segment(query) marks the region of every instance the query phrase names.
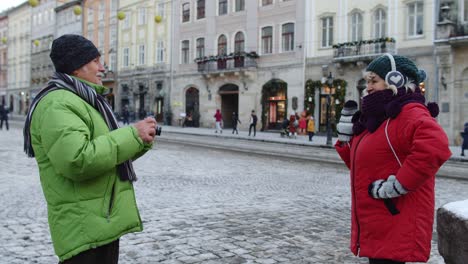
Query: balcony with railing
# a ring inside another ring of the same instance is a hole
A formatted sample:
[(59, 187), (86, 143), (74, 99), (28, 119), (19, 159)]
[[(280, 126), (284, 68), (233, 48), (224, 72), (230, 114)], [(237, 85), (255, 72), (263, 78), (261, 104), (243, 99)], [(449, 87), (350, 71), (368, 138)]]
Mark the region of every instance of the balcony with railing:
[(239, 53), (235, 53), (227, 55), (212, 56), (194, 59), (197, 64), (198, 72), (206, 74), (213, 74), (220, 73), (235, 72), (249, 70), (257, 68), (257, 59), (259, 56), (254, 52), (245, 53), (247, 52), (243, 52)]
[(376, 39), (355, 41), (353, 42), (340, 43), (333, 45), (333, 61), (339, 63), (349, 62), (366, 61), (370, 61), (379, 56), (385, 53), (389, 53), (394, 54), (396, 53), (395, 43), (395, 39), (391, 38), (380, 38)]

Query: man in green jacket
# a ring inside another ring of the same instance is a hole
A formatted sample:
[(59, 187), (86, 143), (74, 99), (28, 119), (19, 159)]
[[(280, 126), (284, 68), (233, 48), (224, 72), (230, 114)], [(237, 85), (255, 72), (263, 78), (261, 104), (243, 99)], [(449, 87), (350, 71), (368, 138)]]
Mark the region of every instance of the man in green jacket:
[(31, 157), (35, 157), (39, 168), (40, 180), (47, 204), (49, 225), (54, 249), (61, 263), (71, 264), (76, 263), (98, 264), (118, 263), (119, 245), (119, 238), (126, 233), (141, 231), (142, 225), (135, 198), (132, 182), (136, 180), (132, 162), (151, 148), (155, 135), (156, 121), (149, 117), (130, 126), (119, 128), (115, 117), (109, 105), (101, 94), (107, 89), (102, 84), (104, 68), (100, 61), (100, 54), (92, 42), (79, 35), (65, 35), (53, 40), (50, 56), (56, 71), (51, 78), (47, 87), (41, 90), (31, 104), (24, 129), (25, 143), (25, 152)]

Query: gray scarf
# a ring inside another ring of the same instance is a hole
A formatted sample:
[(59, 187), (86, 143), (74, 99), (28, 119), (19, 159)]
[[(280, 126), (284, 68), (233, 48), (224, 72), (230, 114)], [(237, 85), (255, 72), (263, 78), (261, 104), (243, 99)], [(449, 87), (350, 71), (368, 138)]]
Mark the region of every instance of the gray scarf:
[[(48, 86), (41, 90), (32, 102), (27, 115), (23, 132), (24, 138), (24, 150), (28, 157), (34, 157), (35, 155), (32, 147), (31, 140), (30, 127), (33, 113), (40, 100), (50, 92), (55, 90), (64, 89), (73, 92), (92, 106), (101, 114), (110, 130), (114, 130), (119, 127), (116, 119), (109, 105), (103, 96), (99, 94), (91, 87), (85, 83), (64, 73), (55, 72), (48, 84)], [(136, 181), (136, 177), (131, 160), (124, 161), (124, 163), (117, 165), (118, 170), (121, 180)]]

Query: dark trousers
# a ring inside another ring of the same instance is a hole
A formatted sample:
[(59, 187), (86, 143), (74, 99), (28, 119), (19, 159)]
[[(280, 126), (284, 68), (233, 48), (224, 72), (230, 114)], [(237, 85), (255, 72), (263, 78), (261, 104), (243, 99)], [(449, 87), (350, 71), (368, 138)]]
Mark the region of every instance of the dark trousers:
[(369, 264), (405, 264), (405, 262), (401, 262), (389, 260), (383, 259), (369, 259)]
[(3, 124), (5, 120), (6, 129), (9, 130), (9, 128), (8, 119), (1, 119), (0, 124), (0, 129), (3, 129)]
[(85, 264), (83, 263), (90, 264), (118, 264), (119, 252), (119, 239), (108, 244), (92, 249), (82, 252), (75, 256), (62, 262), (59, 262), (59, 264)]
[(309, 141), (312, 141), (313, 135), (314, 137), (314, 132), (308, 132), (309, 137)]
[(252, 127), (253, 128), (254, 134), (253, 134), (255, 137), (256, 133), (256, 124), (251, 124), (249, 128), (249, 137), (251, 134)]
[(234, 126), (233, 129), (232, 133), (233, 135), (235, 131), (237, 135), (238, 133), (237, 126)]

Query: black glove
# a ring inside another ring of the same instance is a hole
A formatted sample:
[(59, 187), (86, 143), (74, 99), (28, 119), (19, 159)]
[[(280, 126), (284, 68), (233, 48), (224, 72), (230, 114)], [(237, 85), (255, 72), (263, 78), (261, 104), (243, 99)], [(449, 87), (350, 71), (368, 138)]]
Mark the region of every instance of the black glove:
[(357, 112), (358, 108), (358, 106), (356, 102), (352, 100), (348, 100), (350, 101), (345, 102), (343, 110), (341, 112), (341, 116), (338, 124), (337, 125), (337, 129), (338, 137), (339, 141), (344, 142), (349, 142), (351, 138), (353, 135), (353, 126), (352, 119), (353, 115)]
[(376, 199), (385, 199), (398, 197), (407, 193), (408, 191), (402, 186), (398, 180), (395, 175), (390, 175), (387, 180), (377, 180), (370, 184), (368, 189), (369, 195)]

